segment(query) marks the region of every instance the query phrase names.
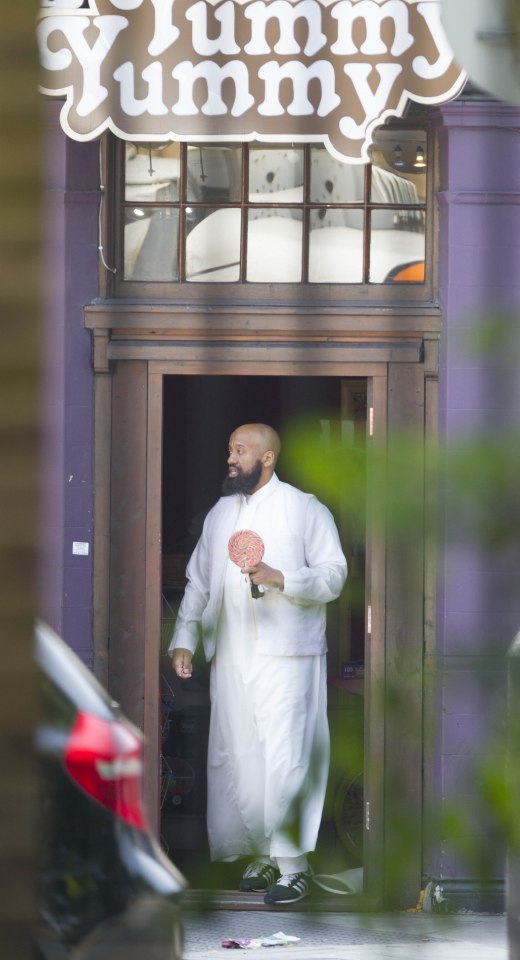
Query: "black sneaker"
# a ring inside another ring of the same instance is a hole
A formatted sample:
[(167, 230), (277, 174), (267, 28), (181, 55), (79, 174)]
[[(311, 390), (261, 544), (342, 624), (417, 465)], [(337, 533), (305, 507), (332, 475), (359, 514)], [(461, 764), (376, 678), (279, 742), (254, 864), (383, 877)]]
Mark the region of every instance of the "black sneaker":
[(239, 885), (239, 890), (245, 892), (263, 892), (268, 890), (275, 882), (280, 872), (272, 865), (263, 861), (255, 860), (249, 864), (244, 872), (242, 879)]
[(310, 894), (310, 882), (311, 874), (304, 872), (295, 873), (282, 875), (279, 879), (269, 890), (264, 899), (265, 904), (288, 904), (296, 902), (306, 897)]

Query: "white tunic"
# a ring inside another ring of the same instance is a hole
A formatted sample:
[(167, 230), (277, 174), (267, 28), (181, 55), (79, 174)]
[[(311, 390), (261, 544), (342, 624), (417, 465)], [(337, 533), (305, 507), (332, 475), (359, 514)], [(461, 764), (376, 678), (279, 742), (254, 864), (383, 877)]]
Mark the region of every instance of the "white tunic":
[[(208, 836), (212, 860), (226, 860), (249, 854), (291, 858), (315, 849), (325, 795), (329, 758), (324, 640), (317, 631), (325, 594), (329, 600), (338, 595), (346, 577), (346, 565), (331, 514), (312, 497), (312, 539), (322, 542), (323, 563), (292, 574), (289, 569), (286, 582), (299, 578), (307, 582), (310, 599), (285, 597), (283, 592), (269, 590), (263, 598), (252, 599), (249, 580), (227, 557), (222, 558), (218, 610), (210, 683), (211, 713), (208, 752)], [(283, 495), (293, 501), (293, 489), (301, 514), (304, 495), (275, 478), (250, 497), (226, 498), (237, 501), (226, 523), (226, 538), (237, 529), (251, 529), (261, 534), (266, 543), (266, 562), (268, 562), (269, 526), (274, 541), (284, 529), (274, 502)], [(203, 537), (192, 567), (191, 601), (189, 588), (179, 614), (179, 623), (169, 648), (183, 646), (194, 649), (185, 625), (202, 616), (202, 600), (195, 602), (195, 591), (201, 593), (202, 572), (207, 570)], [(309, 632), (299, 639), (304, 652), (286, 653), (283, 628), (291, 614), (300, 628), (303, 613), (308, 615)], [(267, 607), (271, 603), (275, 612), (285, 605), (292, 608), (274, 622), (268, 643), (264, 637)], [(308, 553), (318, 558), (321, 543), (310, 543), (308, 531), (301, 533)], [(313, 629), (315, 633), (313, 649), (321, 652), (306, 652)], [(208, 603), (209, 590), (204, 592), (204, 604)], [(322, 602), (313, 602), (312, 593)], [(315, 515), (323, 521), (316, 525)]]
[(190, 559), (187, 569), (188, 583), (179, 611), (170, 650), (179, 647), (194, 651), (197, 645), (200, 626), (207, 659), (211, 660), (215, 650), (223, 596), (224, 578), (228, 556), (228, 541), (232, 532), (247, 525), (243, 512), (247, 498), (248, 523), (265, 542), (264, 562), (283, 572), (284, 590), (269, 590), (257, 608), (256, 617), (257, 635), (262, 652), (283, 655), (326, 653), (325, 623), (325, 605), (339, 596), (346, 578), (347, 568), (336, 527), (330, 511), (313, 496), (302, 492), (273, 475), (269, 482), (248, 498), (233, 496), (221, 498), (206, 517), (201, 537)]

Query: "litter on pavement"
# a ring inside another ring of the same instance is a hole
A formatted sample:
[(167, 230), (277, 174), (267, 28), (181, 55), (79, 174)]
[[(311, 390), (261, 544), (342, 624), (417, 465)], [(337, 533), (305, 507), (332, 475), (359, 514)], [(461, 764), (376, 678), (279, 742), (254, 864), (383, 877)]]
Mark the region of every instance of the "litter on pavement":
[(300, 938), (295, 936), (288, 935), (280, 931), (272, 935), (256, 938), (242, 938), (230, 939), (222, 941), (221, 946), (228, 949), (254, 949), (261, 947), (287, 946), (291, 944), (299, 942)]

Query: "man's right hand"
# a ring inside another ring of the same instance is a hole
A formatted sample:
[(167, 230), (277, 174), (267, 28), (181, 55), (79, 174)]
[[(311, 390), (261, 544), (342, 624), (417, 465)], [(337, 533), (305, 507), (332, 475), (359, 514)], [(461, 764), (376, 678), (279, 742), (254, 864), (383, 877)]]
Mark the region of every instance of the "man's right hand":
[(183, 648), (178, 648), (173, 651), (172, 660), (174, 672), (182, 679), (186, 679), (192, 676), (192, 652)]

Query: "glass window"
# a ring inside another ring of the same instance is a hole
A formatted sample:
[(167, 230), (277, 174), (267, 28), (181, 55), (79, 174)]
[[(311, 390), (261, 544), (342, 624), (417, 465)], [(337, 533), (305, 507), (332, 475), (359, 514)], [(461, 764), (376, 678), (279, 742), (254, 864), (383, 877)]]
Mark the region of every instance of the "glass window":
[(364, 233), (363, 227), (364, 215), (362, 210), (346, 209), (322, 208), (311, 211), (309, 261), (309, 283), (361, 283), (363, 279)]
[(124, 232), (124, 276), (126, 280), (157, 282), (178, 281), (178, 263), (179, 211), (171, 208), (153, 208), (135, 205), (126, 209)]
[(398, 133), (382, 128), (378, 133), (371, 152), (371, 171), (370, 194), (371, 211), (370, 230), (369, 283), (424, 283), (425, 263), (425, 215), (426, 193), (427, 145), (425, 130), (403, 129)]
[(249, 149), (249, 161), (248, 198), (251, 203), (295, 203), (302, 204), (303, 200), (304, 166), (304, 152), (302, 147), (288, 147), (282, 148), (265, 145), (252, 145)]
[(247, 280), (251, 282), (298, 283), (302, 280), (302, 249), (303, 227), (301, 209), (294, 209), (279, 207), (267, 209), (259, 208), (249, 212), (248, 218), (247, 241)]
[(223, 146), (187, 145), (187, 182), (186, 193), (188, 202), (240, 202), (241, 198), (242, 163), (242, 152), (240, 147), (235, 145)]
[(201, 282), (236, 282), (240, 277), (241, 210), (237, 208), (188, 207), (187, 211), (186, 262), (186, 280)]
[(332, 156), (324, 146), (311, 147), (310, 201), (316, 203), (340, 204), (351, 203), (363, 203), (365, 194), (365, 180), (366, 164), (350, 164), (344, 163)]
[(125, 153), (125, 200), (133, 202), (141, 201), (150, 202), (170, 202), (179, 200), (180, 152), (178, 144), (151, 145), (127, 143)]
[(426, 196), (427, 145), (425, 130), (403, 130), (398, 134), (394, 133), (390, 136), (388, 130), (381, 129), (378, 133), (371, 151), (371, 168), (372, 172), (370, 198), (371, 203), (401, 203), (416, 204), (425, 202)]
[(370, 282), (374, 283), (397, 282), (422, 282), (410, 277), (407, 281), (402, 274), (403, 267), (415, 263), (425, 265), (425, 238), (424, 229), (416, 230), (416, 221), (409, 221), (409, 214), (415, 211), (394, 210), (390, 211), (373, 211), (370, 235)]
[(124, 144), (123, 230), (122, 274), (126, 282), (151, 284), (188, 283), (370, 285), (426, 283), (428, 148), (426, 131), (421, 128), (386, 126), (377, 130), (368, 163), (351, 165), (331, 155), (324, 146), (312, 144)]

